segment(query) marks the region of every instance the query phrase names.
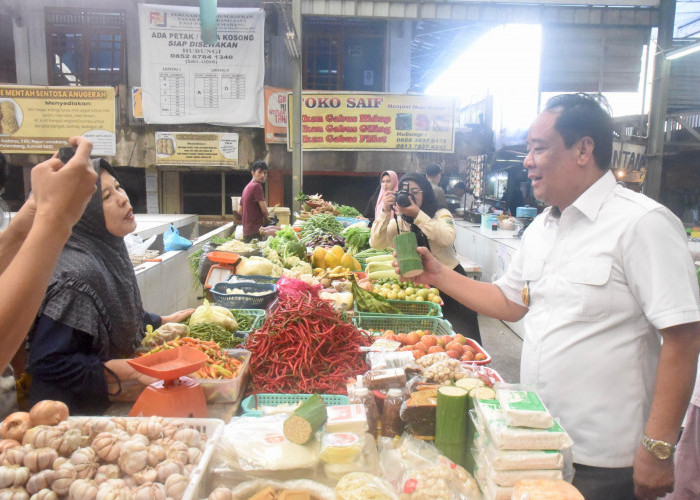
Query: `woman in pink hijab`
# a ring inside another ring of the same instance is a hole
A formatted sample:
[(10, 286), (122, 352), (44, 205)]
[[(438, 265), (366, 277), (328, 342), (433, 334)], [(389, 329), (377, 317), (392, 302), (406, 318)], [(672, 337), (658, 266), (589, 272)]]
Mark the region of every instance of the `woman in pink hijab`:
[[(395, 192), (398, 188), (398, 176), (393, 170), (389, 170), (382, 173), (380, 179), (380, 189), (375, 207), (375, 219), (379, 218), (382, 211), (384, 198), (386, 194)], [(393, 210), (392, 215), (393, 217)]]

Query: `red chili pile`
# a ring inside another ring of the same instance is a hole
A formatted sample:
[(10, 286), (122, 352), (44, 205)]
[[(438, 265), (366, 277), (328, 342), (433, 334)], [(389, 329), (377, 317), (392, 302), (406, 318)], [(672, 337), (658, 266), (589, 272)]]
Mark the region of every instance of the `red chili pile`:
[(351, 324), (342, 321), (329, 302), (308, 295), (304, 297), (285, 297), (280, 299), (278, 308), (266, 320), (261, 328), (250, 334), (246, 342), (246, 348), (252, 352), (250, 365), (254, 392), (263, 393), (312, 393), (345, 394), (347, 379), (367, 371), (364, 355), (358, 348), (371, 344), (369, 337)]

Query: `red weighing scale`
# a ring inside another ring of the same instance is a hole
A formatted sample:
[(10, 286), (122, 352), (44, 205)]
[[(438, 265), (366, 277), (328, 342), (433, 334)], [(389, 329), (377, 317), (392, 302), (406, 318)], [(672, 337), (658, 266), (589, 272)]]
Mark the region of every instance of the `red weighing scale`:
[(234, 274), (235, 268), (235, 264), (240, 260), (240, 256), (236, 253), (220, 251), (214, 251), (206, 254), (207, 259), (217, 264), (212, 265), (205, 280), (204, 289), (211, 289), (215, 284), (226, 280), (230, 275)]
[(205, 396), (201, 385), (193, 379), (184, 376), (195, 372), (204, 365), (207, 359), (206, 354), (188, 346), (182, 346), (128, 360), (128, 362), (136, 371), (161, 380), (151, 384), (144, 389), (129, 412), (129, 416), (153, 416), (191, 418), (207, 418), (207, 409)]

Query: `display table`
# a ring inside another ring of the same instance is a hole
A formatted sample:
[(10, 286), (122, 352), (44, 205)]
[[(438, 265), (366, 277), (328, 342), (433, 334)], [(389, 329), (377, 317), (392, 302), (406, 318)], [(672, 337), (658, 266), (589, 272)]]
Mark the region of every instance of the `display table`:
[[(484, 229), (478, 224), (467, 221), (455, 220), (456, 232), (455, 248), (458, 254), (467, 258), (481, 266), (481, 281), (493, 282), (505, 273), (516, 251), (520, 246), (521, 240), (515, 237), (519, 231), (511, 230), (499, 230)], [(514, 323), (510, 322), (503, 322), (508, 326), (520, 337), (524, 337), (524, 328), (522, 320)]]

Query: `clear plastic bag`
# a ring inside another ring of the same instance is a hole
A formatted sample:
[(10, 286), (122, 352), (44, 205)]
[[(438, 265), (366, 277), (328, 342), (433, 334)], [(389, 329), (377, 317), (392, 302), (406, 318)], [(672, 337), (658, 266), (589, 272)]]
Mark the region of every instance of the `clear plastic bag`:
[(319, 460), (319, 445), (318, 440), (315, 436), (310, 443), (302, 446), (289, 442), (283, 435), (283, 424), (288, 415), (272, 415), (263, 417), (235, 417), (225, 426), (222, 438), (218, 444), (212, 463), (212, 467), (222, 467), (237, 471), (275, 471), (297, 469), (315, 468)]
[(366, 472), (353, 472), (342, 477), (336, 486), (335, 492), (337, 500), (396, 500), (398, 497), (394, 492), (390, 484), (382, 478)]

